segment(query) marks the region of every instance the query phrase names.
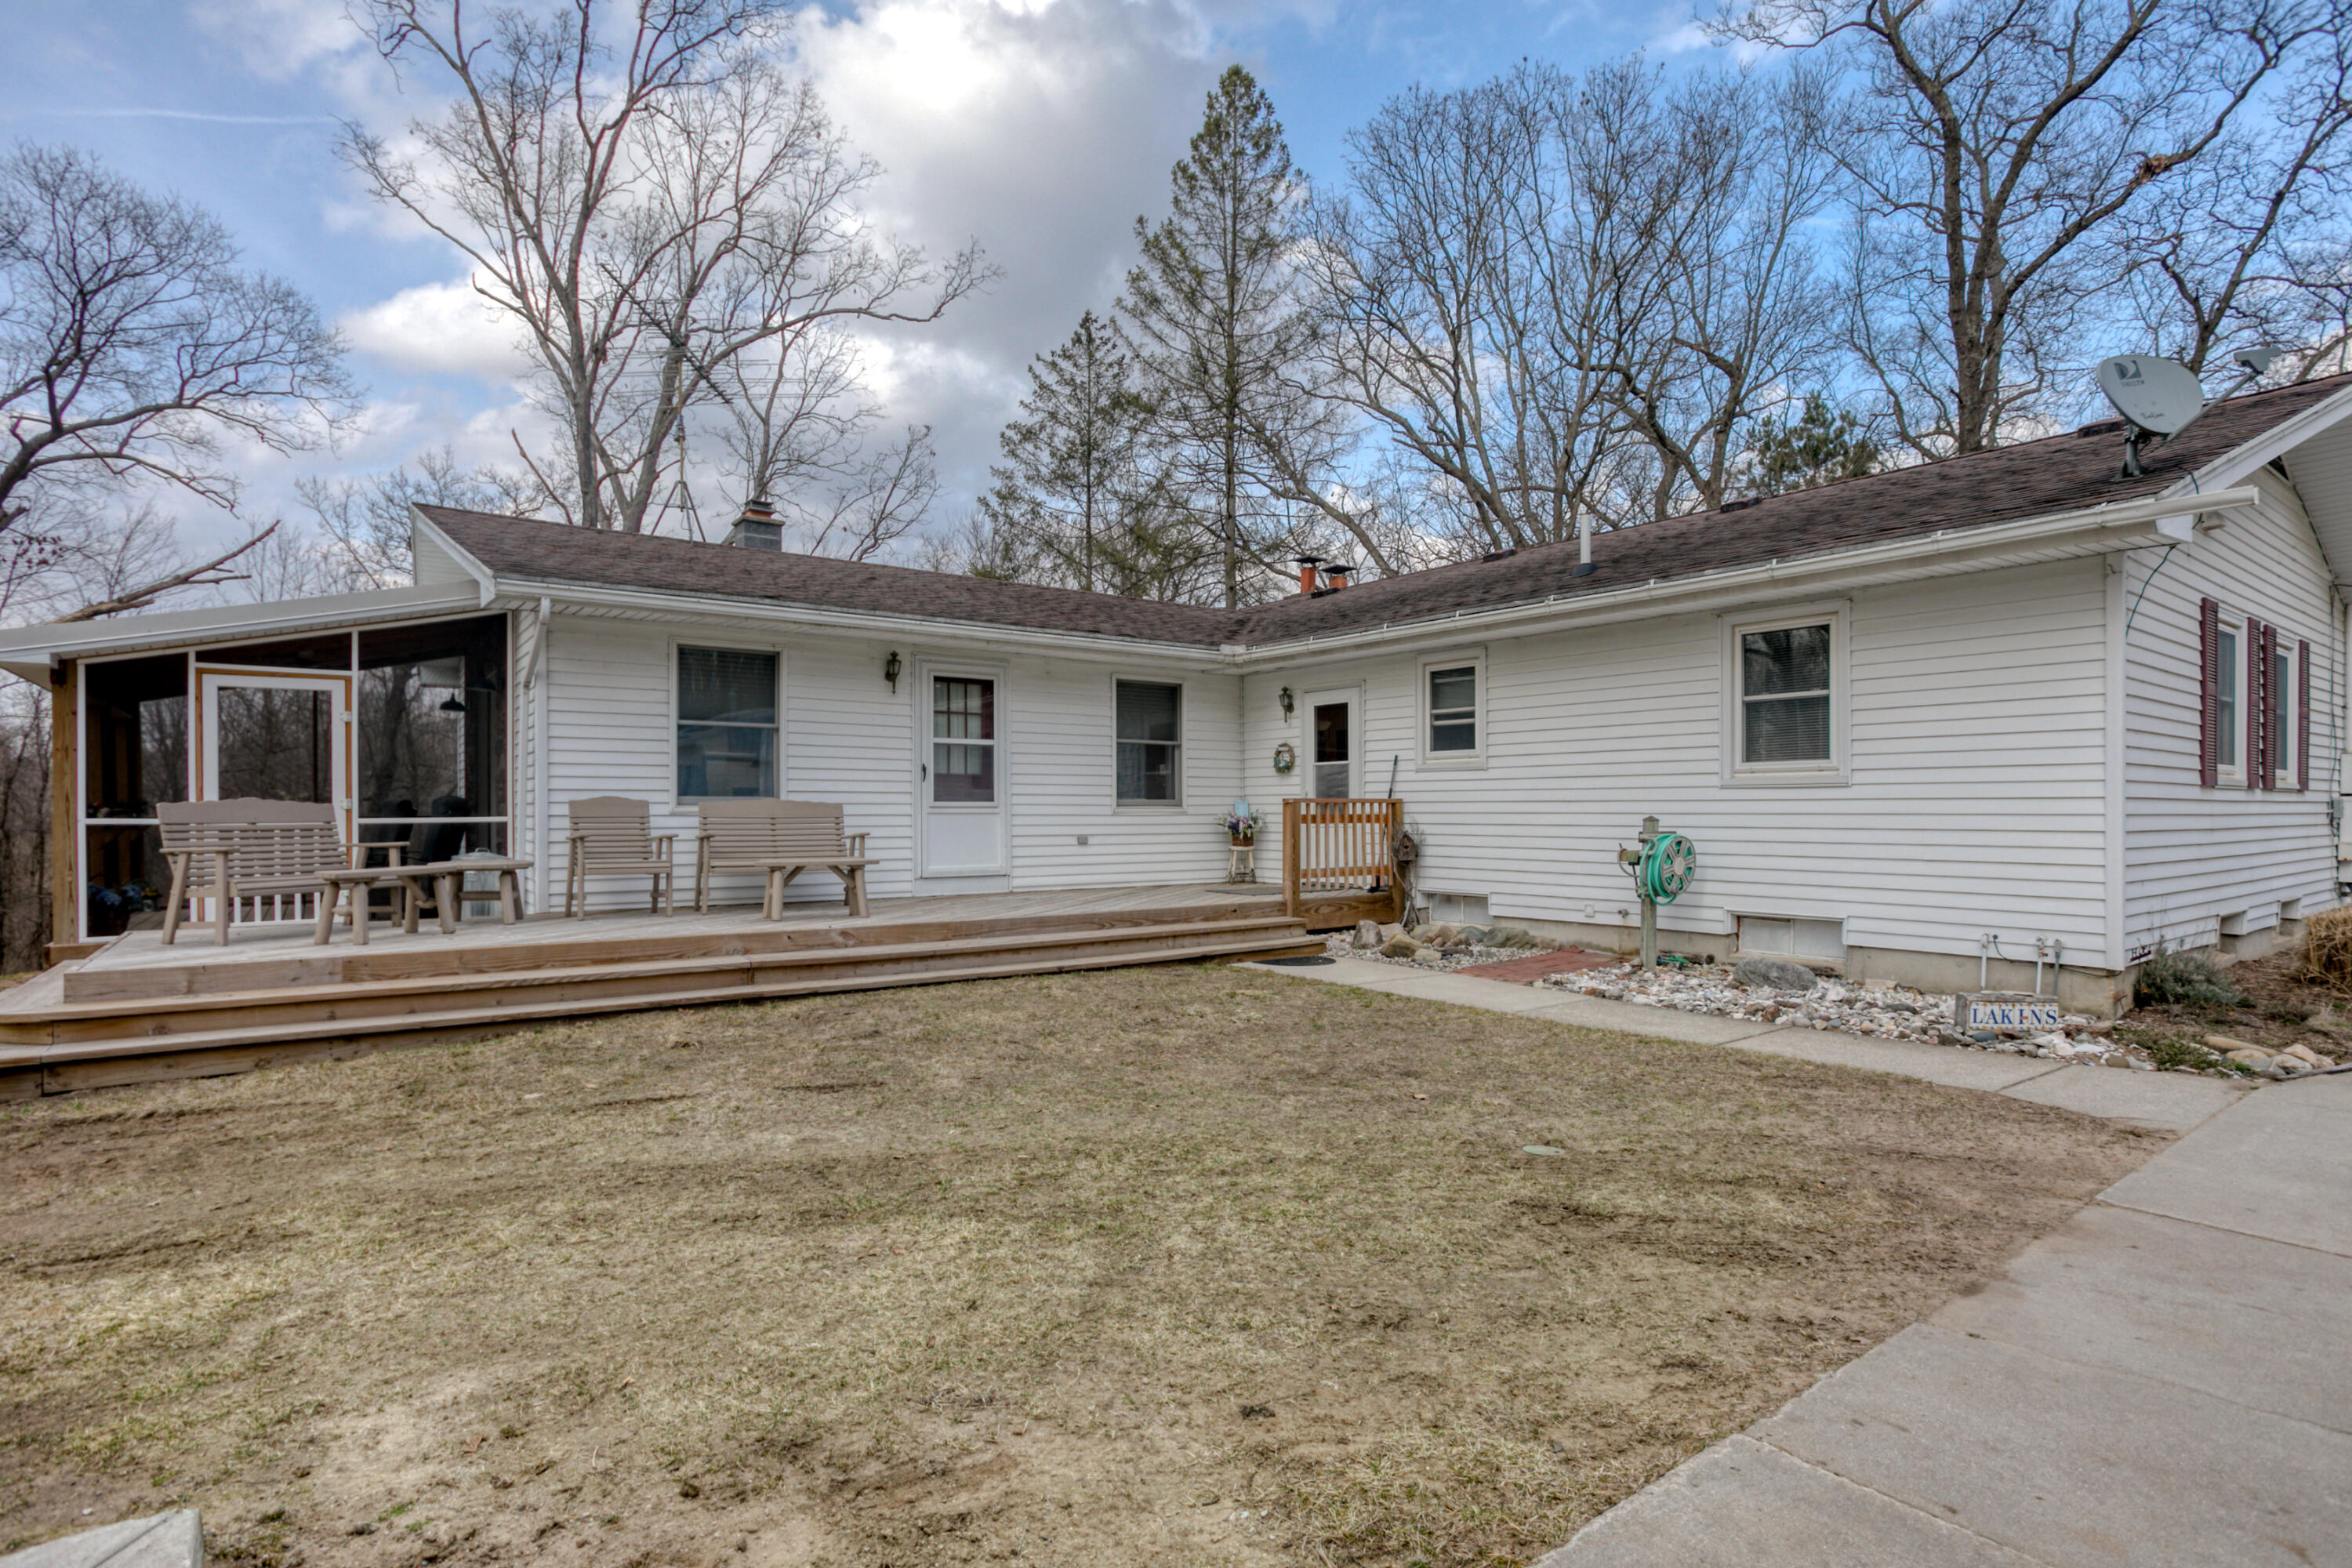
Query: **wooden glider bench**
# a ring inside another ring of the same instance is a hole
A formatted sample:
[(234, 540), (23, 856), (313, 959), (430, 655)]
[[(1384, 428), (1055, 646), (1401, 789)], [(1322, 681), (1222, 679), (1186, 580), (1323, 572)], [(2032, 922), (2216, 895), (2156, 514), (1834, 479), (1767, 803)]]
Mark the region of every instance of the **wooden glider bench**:
[(801, 871), (813, 868), (833, 871), (842, 879), (849, 912), (859, 919), (868, 915), (865, 873), (873, 861), (865, 857), (866, 833), (845, 834), (841, 805), (749, 798), (711, 801), (700, 805), (696, 893), (697, 910), (708, 910), (710, 879), (713, 872), (756, 871), (765, 873), (764, 919), (775, 921), (782, 917), (783, 889)]
[(348, 844), (339, 835), (336, 809), (331, 805), (251, 799), (212, 802), (157, 803), (158, 829), (173, 879), (162, 931), (164, 944), (174, 944), (183, 910), (205, 896), (215, 900), (214, 931), (216, 945), (227, 945), (229, 924), (241, 900), (310, 897), (318, 908), (314, 943), (325, 945), (344, 887), (354, 888), (352, 922), (355, 942), (366, 942), (368, 889), (394, 874), (390, 868), (360, 867), (354, 861), (371, 852), (384, 852), (396, 860), (399, 845)]

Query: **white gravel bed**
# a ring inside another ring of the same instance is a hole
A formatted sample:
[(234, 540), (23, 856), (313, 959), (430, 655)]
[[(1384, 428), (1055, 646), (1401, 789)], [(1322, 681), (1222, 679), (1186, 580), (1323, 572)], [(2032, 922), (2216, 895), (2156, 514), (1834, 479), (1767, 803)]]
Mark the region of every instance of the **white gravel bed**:
[[(1768, 990), (1739, 984), (1726, 965), (1666, 966), (1646, 973), (1631, 961), (1606, 967), (1546, 976), (1531, 983), (1538, 987), (1644, 1005), (1871, 1037), (2025, 1055), (2042, 1058), (2140, 1070), (2158, 1070), (2143, 1051), (2112, 1037), (2112, 1023), (2080, 1015), (2063, 1015), (2060, 1029), (2044, 1035), (1979, 1037), (1953, 1033), (1953, 996), (1900, 986), (1871, 987), (1824, 977), (1808, 991)], [(1394, 958), (1355, 945), (1351, 932), (1331, 936), (1328, 947), (1334, 955), (1403, 967), (1447, 972), (1530, 955), (1527, 947), (1423, 948), (1414, 958)]]

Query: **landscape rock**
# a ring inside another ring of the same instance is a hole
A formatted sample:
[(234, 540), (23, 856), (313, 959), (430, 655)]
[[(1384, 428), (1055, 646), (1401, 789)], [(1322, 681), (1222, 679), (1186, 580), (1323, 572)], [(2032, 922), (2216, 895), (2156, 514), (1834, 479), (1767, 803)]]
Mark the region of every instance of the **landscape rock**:
[(2268, 1059), (2267, 1068), (2272, 1077), (2282, 1079), (2303, 1076), (2315, 1070), (2309, 1063), (2296, 1057), (2283, 1052)]
[(2255, 1051), (2266, 1057), (2275, 1054), (2273, 1048), (2221, 1035), (2204, 1036), (2201, 1042), (2208, 1048), (2227, 1056), (2240, 1051)]
[(1465, 925), (1459, 928), (1446, 942), (1447, 946), (1475, 946), (1496, 945), (1491, 942), (1491, 928), (1478, 925)]
[(1497, 925), (1490, 930), (1486, 945), (1504, 948), (1531, 948), (1537, 945), (1537, 940), (1532, 932), (1521, 928)]
[(1398, 959), (1414, 959), (1421, 950), (1422, 944), (1410, 936), (1400, 934), (1388, 940), (1378, 950), (1382, 956)]
[(1422, 946), (1412, 956), (1414, 963), (1442, 969), (1444, 965), (1444, 952), (1433, 946)]
[(2302, 1060), (2315, 1069), (2332, 1065), (2307, 1047), (2298, 1043), (2286, 1047), (2279, 1054)]
[(1762, 957), (1752, 957), (1742, 961), (1734, 970), (1732, 978), (1740, 984), (1755, 988), (1787, 991), (1810, 992), (1817, 981), (1813, 973), (1804, 966), (1789, 961)]
[(1458, 927), (1448, 923), (1438, 923), (1423, 928), (1414, 933), (1418, 941), (1429, 945), (1443, 947), (1450, 944), (1457, 932)]
[(1378, 922), (1369, 920), (1359, 921), (1354, 933), (1353, 945), (1360, 950), (1378, 949), (1386, 940), (1381, 933), (1381, 928)]
[(2224, 1052), (2227, 1060), (2260, 1069), (2266, 1068), (2273, 1058), (2269, 1053), (2247, 1046)]

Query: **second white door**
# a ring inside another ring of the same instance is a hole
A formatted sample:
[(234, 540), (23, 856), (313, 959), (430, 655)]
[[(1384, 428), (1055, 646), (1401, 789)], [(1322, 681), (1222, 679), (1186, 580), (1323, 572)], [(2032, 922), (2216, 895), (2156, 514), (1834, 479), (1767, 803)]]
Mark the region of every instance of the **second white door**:
[(925, 666), (919, 686), (919, 732), (923, 736), (919, 760), (919, 799), (922, 817), (921, 875), (927, 878), (1003, 876), (1009, 869), (1005, 820), (1006, 773), (1000, 697), (1001, 673), (984, 668)]

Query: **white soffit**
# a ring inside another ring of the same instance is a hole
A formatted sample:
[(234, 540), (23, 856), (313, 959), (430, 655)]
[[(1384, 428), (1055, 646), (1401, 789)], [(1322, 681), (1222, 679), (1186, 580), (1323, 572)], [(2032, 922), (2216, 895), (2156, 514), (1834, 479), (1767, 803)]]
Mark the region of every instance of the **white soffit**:
[(2336, 583), (2352, 583), (2352, 420), (2346, 420), (2315, 434), (2284, 455), (2282, 461), (2303, 504)]

